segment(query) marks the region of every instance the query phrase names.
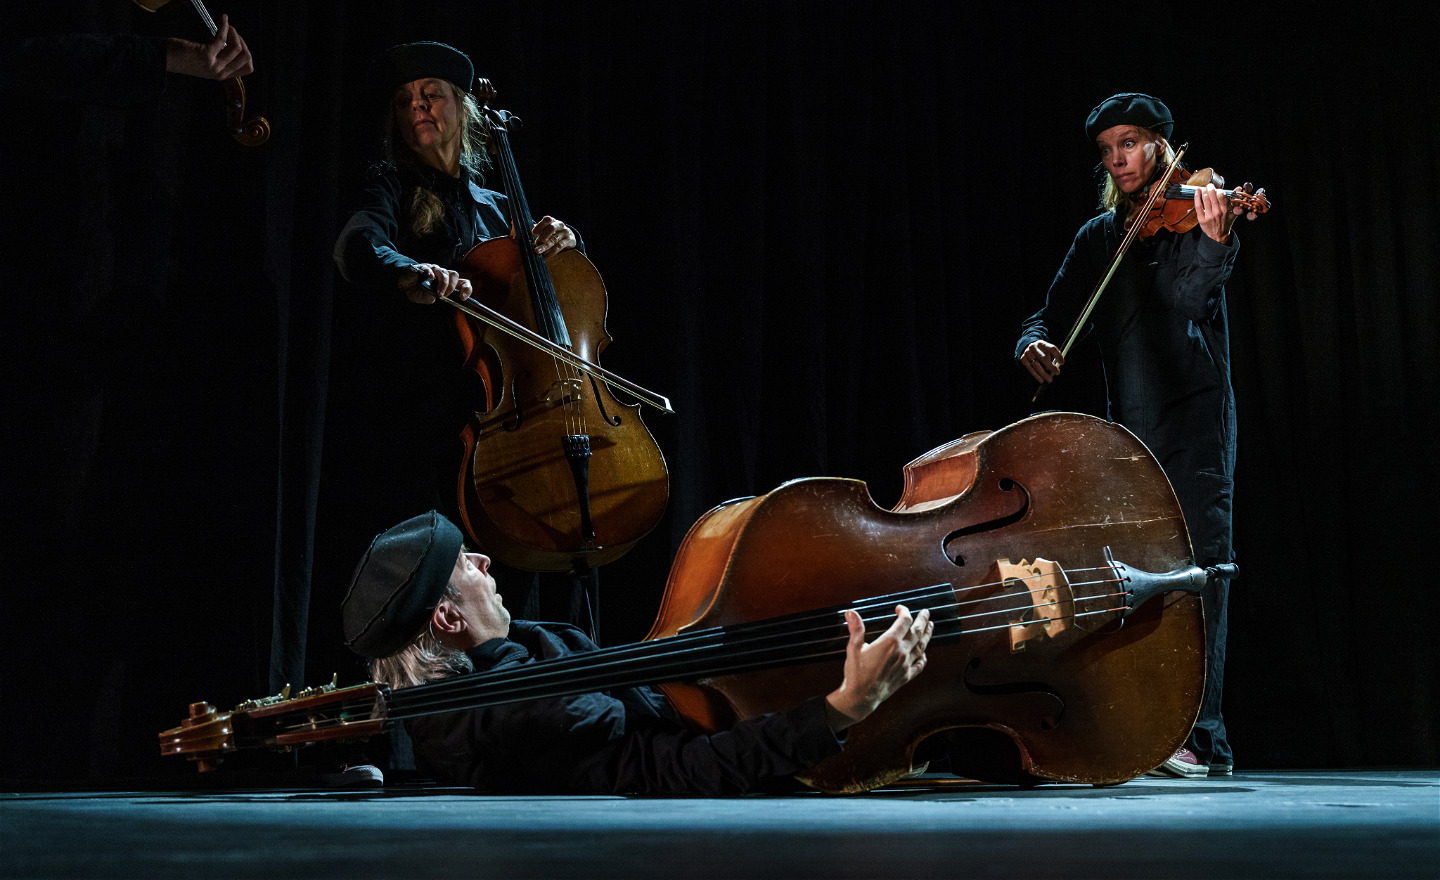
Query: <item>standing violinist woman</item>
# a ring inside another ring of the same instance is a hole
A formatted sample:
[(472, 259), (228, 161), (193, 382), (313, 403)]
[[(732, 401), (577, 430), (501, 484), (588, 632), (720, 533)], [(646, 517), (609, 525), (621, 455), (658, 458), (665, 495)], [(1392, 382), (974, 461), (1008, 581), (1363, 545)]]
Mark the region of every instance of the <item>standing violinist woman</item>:
[[(1181, 234), (1167, 229), (1136, 239), (1106, 288), (1076, 346), (1077, 359), (1100, 365), (1107, 417), (1133, 431), (1157, 457), (1178, 495), (1189, 529), (1197, 566), (1232, 562), (1232, 506), (1236, 432), (1224, 284), (1231, 274), (1239, 243), (1231, 226), (1240, 209), (1232, 211), (1225, 195), (1211, 185), (1195, 191), (1195, 227)], [(1175, 123), (1164, 103), (1146, 94), (1128, 93), (1110, 96), (1089, 114), (1084, 131), (1098, 151), (1105, 177), (1100, 214), (1082, 225), (1049, 290), (1044, 307), (1026, 321), (1016, 347), (1016, 360), (1038, 382), (1048, 385), (1058, 377), (1066, 361), (1057, 342), (1071, 329), (1124, 237), (1130, 206), (1142, 203), (1175, 156), (1169, 141)], [(1207, 649), (1206, 686), (1199, 715), (1186, 747), (1157, 769), (1156, 774), (1184, 777), (1231, 774), (1233, 761), (1221, 712), (1228, 582), (1216, 579), (1203, 592)]]
[[(340, 303), (342, 336), (351, 349), (336, 354), (347, 400), (340, 402), (349, 454), (344, 465), (364, 487), (341, 513), (358, 520), (354, 534), (367, 540), (383, 525), (432, 507), (456, 514), (455, 480), (461, 466), (460, 432), (473, 412), (486, 410), (487, 388), (479, 373), (465, 366), (451, 308), (436, 307), (437, 297), (470, 298), (472, 285), (455, 270), (473, 244), (510, 233), (506, 195), (483, 186), (488, 139), (473, 91), (474, 71), (468, 55), (438, 41), (393, 46), (372, 63), (367, 84), (383, 113), (380, 161), (368, 170), (355, 208), (338, 236), (333, 255), (341, 274), (359, 295)], [(581, 245), (576, 231), (547, 215), (532, 229), (537, 251), (543, 258)]]

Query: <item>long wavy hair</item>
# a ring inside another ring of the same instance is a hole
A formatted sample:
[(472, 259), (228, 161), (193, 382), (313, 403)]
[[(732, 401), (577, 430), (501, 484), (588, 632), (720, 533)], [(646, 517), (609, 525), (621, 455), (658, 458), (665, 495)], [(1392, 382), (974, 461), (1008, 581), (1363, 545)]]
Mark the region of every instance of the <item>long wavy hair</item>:
[[(460, 164), (474, 176), (483, 179), (483, 170), (490, 165), (490, 133), (479, 104), (473, 95), (448, 80), (442, 80), (450, 86), (456, 96), (461, 125)], [(445, 210), (442, 200), (433, 192), (423, 187), (417, 187), (411, 194), (405, 207), (411, 231), (418, 236), (429, 235), (443, 222)], [(405, 161), (417, 162), (421, 161), (406, 145), (397, 128), (393, 107), (387, 103), (382, 127), (381, 154), (384, 162), (393, 165)]]
[[(369, 668), (372, 679), (395, 689), (410, 687), (453, 674), (473, 672), (474, 667), (469, 657), (463, 652), (442, 644), (429, 626), (411, 644), (397, 653), (370, 661)], [(459, 600), (459, 592), (452, 583), (447, 585), (441, 600)]]
[[(1100, 207), (1104, 212), (1113, 213), (1123, 204), (1128, 208), (1130, 197), (1116, 186), (1112, 177), (1105, 169), (1103, 162), (1096, 166), (1104, 178), (1100, 188)], [(1169, 142), (1156, 132), (1150, 129), (1137, 126), (1150, 137), (1144, 147), (1147, 156), (1154, 157), (1163, 152), (1156, 160), (1157, 171), (1163, 171), (1176, 156)]]

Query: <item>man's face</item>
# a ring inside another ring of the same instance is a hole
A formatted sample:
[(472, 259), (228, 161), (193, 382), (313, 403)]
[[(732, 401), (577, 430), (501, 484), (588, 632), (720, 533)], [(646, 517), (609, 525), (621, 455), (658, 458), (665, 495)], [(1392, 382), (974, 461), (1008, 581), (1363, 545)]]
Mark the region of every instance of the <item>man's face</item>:
[(485, 555), (462, 550), (458, 555), (450, 582), (460, 595), (456, 600), (450, 600), (466, 623), (476, 646), (494, 638), (504, 638), (508, 633), (511, 617), (496, 589), (495, 581), (489, 573), (490, 558)]
[(1155, 158), (1161, 147), (1152, 134), (1134, 125), (1120, 125), (1111, 127), (1098, 135), (1096, 141), (1102, 164), (1122, 193), (1131, 194), (1142, 188), (1149, 180), (1156, 164)]

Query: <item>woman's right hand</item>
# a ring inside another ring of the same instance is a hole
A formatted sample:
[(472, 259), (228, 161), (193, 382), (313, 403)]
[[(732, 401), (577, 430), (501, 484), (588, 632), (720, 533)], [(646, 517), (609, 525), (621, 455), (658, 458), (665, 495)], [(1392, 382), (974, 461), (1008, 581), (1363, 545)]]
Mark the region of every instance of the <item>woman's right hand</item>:
[(1060, 374), (1060, 368), (1064, 362), (1064, 358), (1059, 348), (1046, 340), (1038, 340), (1028, 345), (1019, 358), (1021, 364), (1038, 383), (1049, 384)]
[[(435, 264), (420, 263), (415, 265), (412, 271), (403, 274), (399, 282), (399, 287), (411, 301), (420, 304), (434, 303), (439, 296), (464, 300), (469, 299), (473, 292), (471, 283), (457, 272)], [(422, 282), (429, 280), (432, 290), (421, 286)]]

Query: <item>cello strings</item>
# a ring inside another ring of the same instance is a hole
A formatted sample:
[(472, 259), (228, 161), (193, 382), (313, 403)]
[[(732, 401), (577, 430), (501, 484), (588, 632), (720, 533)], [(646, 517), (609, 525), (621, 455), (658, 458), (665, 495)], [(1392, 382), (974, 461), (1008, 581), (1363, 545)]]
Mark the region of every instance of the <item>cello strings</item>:
[[(535, 241), (532, 233), (534, 222), (521, 188), (518, 171), (508, 139), (508, 128), (498, 126), (496, 133), (508, 192), (512, 199), (513, 221), (531, 289), (531, 303), (537, 326), (543, 337), (574, 352), (562, 315), (558, 313), (558, 302), (543, 258), (535, 252)], [(578, 370), (552, 353), (553, 374), (557, 377), (560, 409), (565, 432), (570, 435), (583, 434), (583, 416), (573, 404), (571, 388), (581, 387)], [(548, 306), (553, 304), (555, 308), (541, 308), (542, 304)]]

